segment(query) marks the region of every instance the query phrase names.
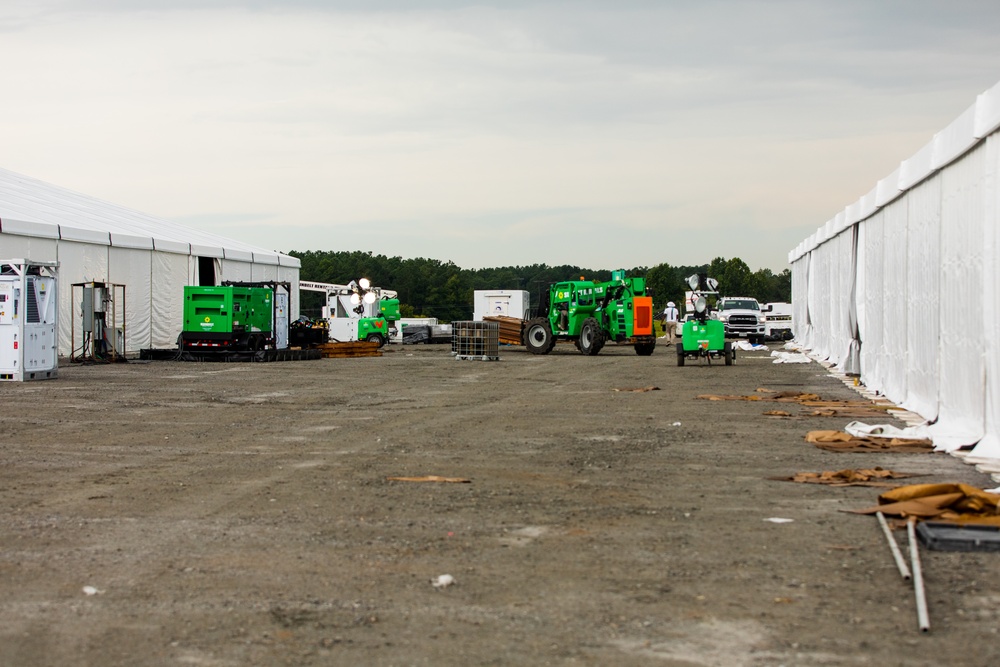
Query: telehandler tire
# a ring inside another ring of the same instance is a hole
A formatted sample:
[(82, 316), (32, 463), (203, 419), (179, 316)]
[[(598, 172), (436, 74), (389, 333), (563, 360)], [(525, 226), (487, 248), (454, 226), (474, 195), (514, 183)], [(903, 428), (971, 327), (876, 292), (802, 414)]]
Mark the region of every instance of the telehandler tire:
[(595, 318), (588, 318), (583, 321), (578, 342), (578, 348), (584, 355), (591, 356), (597, 355), (604, 346), (604, 336), (599, 324)]
[(555, 344), (555, 338), (552, 332), (550, 324), (547, 318), (540, 317), (529, 320), (525, 327), (523, 335), (523, 342), (528, 351), (533, 354), (546, 354), (550, 352)]

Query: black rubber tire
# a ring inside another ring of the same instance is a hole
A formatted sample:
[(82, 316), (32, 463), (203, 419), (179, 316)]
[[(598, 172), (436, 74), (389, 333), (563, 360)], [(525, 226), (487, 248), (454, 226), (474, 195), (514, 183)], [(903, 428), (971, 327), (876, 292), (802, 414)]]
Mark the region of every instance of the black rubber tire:
[(366, 336), (365, 342), (377, 342), (380, 348), (386, 343), (384, 337), (379, 334), (375, 333), (371, 333)]
[(634, 348), (637, 355), (642, 356), (651, 356), (655, 349), (656, 343), (654, 339), (653, 341), (636, 343), (634, 344)]
[(578, 342), (578, 348), (584, 355), (591, 356), (597, 355), (604, 346), (604, 336), (599, 324), (595, 318), (586, 318), (582, 325)]
[(676, 349), (677, 349), (677, 367), (683, 367), (685, 363), (685, 357), (684, 350), (682, 345), (678, 345)]
[(523, 339), (524, 344), (528, 351), (533, 354), (546, 354), (550, 352), (555, 344), (555, 338), (552, 332), (550, 324), (547, 318), (541, 317), (529, 320), (526, 325), (524, 330)]
[(733, 365), (734, 359), (734, 352), (731, 343), (726, 342), (724, 346), (724, 351), (725, 365), (729, 366)]

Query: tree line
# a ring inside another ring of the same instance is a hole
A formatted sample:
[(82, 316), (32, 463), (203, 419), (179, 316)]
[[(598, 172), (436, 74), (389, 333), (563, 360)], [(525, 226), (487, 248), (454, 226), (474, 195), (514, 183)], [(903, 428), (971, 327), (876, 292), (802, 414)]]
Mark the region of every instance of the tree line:
[[(464, 269), (451, 262), (434, 259), (393, 257), (362, 251), (290, 251), (289, 255), (301, 260), (300, 279), (342, 285), (366, 276), (374, 285), (398, 292), (403, 317), (434, 317), (443, 322), (473, 319), (473, 291), (492, 289), (526, 290), (530, 293), (532, 306), (537, 304), (541, 293), (552, 283), (583, 278), (589, 280), (606, 281), (611, 279), (611, 269), (592, 269), (569, 265), (551, 266), (544, 264), (477, 269)], [(697, 266), (674, 266), (664, 263), (651, 267), (634, 267), (625, 271), (631, 276), (645, 276), (657, 310), (662, 310), (670, 300), (681, 308), (687, 277), (695, 273), (704, 273), (718, 280), (722, 295), (755, 297), (760, 303), (791, 301), (791, 276), (789, 268), (777, 274), (768, 269), (753, 271), (739, 258), (728, 259), (717, 257), (708, 264)], [(305, 316), (319, 317), (323, 297), (320, 293), (302, 292), (300, 307)]]

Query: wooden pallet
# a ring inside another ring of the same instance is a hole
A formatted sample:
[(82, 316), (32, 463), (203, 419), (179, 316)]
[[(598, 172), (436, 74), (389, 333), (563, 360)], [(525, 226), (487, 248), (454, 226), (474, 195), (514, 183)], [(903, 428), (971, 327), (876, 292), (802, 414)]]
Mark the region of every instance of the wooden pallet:
[(482, 321), (495, 322), (499, 323), (499, 342), (504, 344), (521, 345), (524, 325), (524, 321), (518, 318), (503, 316), (485, 316)]
[(354, 342), (340, 342), (328, 343), (318, 346), (324, 358), (345, 358), (378, 357), (383, 355), (378, 342), (360, 341)]

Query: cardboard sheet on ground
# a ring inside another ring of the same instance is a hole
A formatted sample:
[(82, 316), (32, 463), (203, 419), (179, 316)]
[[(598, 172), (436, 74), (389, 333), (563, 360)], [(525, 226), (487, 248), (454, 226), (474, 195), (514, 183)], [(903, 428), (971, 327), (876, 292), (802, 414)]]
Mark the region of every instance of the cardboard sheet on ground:
[(901, 479), (920, 476), (916, 474), (899, 472), (876, 467), (871, 469), (847, 469), (836, 471), (812, 472), (800, 472), (790, 477), (775, 477), (770, 479), (778, 481), (788, 481), (802, 483), (822, 484), (832, 486), (896, 487), (896, 485), (887, 480)]
[(1000, 525), (1000, 494), (994, 494), (969, 485), (958, 483), (939, 483), (935, 484), (921, 484), (904, 486), (879, 494), (878, 505), (853, 512), (860, 514), (873, 514), (879, 511), (888, 516), (903, 517), (932, 518), (939, 521)]
[(868, 437), (860, 438), (841, 431), (827, 430), (807, 432), (805, 440), (824, 450), (838, 452), (876, 452), (929, 453), (933, 451), (933, 445), (929, 440), (897, 438), (884, 438)]

